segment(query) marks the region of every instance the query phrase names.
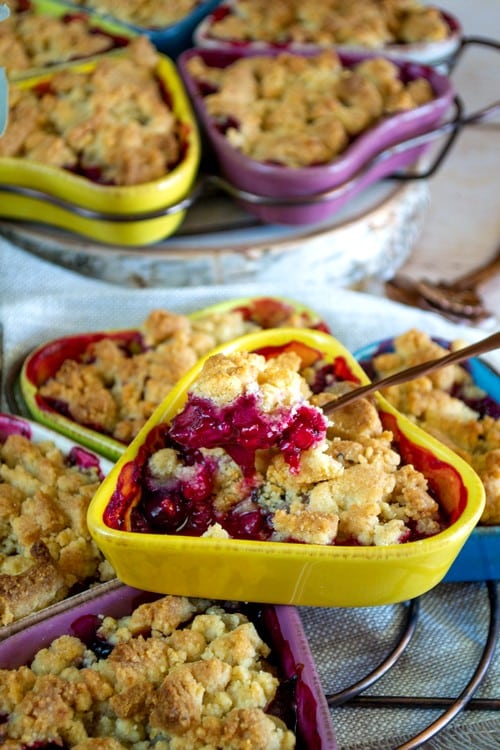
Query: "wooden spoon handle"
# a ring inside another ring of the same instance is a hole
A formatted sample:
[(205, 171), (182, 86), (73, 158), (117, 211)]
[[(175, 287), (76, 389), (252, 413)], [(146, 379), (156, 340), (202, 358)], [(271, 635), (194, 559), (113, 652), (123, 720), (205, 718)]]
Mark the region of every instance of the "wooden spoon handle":
[(380, 380), (355, 389), (323, 405), (322, 409), (325, 414), (329, 414), (341, 407), (371, 393), (393, 385), (398, 385), (420, 377), (438, 369), (496, 349), (500, 347), (500, 332), (497, 332), (473, 344), (450, 353), (442, 357), (424, 362), (396, 373)]

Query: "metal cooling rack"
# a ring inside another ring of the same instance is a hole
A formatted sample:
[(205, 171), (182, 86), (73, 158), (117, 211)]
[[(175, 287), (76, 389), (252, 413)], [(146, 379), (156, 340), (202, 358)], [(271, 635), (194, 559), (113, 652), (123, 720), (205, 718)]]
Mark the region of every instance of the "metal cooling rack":
[(404, 621), (397, 639), (391, 651), (376, 668), (348, 687), (336, 693), (327, 693), (326, 698), (330, 709), (346, 705), (370, 708), (433, 709), (444, 709), (440, 716), (424, 729), (403, 744), (396, 747), (391, 750), (413, 750), (433, 738), (453, 721), (456, 716), (465, 710), (499, 711), (500, 707), (500, 698), (473, 698), (475, 693), (484, 679), (492, 662), (498, 639), (500, 614), (499, 610), (498, 581), (486, 581), (484, 585), (489, 607), (489, 619), (480, 656), (472, 675), (460, 694), (455, 697), (384, 695), (363, 695), (363, 692), (372, 686), (382, 677), (388, 673), (405, 651), (413, 636), (418, 623), (420, 610), (420, 597), (403, 604), (406, 610)]

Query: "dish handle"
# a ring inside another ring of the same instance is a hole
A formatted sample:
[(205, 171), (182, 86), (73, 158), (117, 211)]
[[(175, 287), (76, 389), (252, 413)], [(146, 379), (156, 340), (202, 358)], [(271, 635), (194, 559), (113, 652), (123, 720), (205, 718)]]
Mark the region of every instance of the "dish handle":
[[(464, 115), (464, 106), (460, 98), (456, 95), (454, 102), (456, 110), (454, 119), (439, 126), (433, 131), (429, 131), (428, 136), (432, 138), (433, 132), (436, 136), (446, 132), (448, 136), (431, 164), (423, 171), (414, 173), (396, 174), (391, 175), (391, 178), (403, 181), (426, 179), (434, 175), (440, 167), (463, 127), (481, 123), (489, 117), (500, 110), (500, 101), (494, 102), (468, 115)], [(470, 36), (462, 38), (457, 50), (446, 66), (446, 74), (450, 75), (456, 67), (465, 50), (473, 45), (486, 47), (500, 51), (500, 41), (483, 37)]]

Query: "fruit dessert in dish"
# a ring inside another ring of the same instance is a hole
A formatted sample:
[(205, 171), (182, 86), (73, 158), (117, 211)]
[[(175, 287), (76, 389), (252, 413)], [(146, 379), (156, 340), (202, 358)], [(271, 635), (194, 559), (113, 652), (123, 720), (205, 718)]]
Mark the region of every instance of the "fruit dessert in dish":
[[(257, 590), (270, 587), (258, 596), (278, 596), (271, 601), (320, 603), (345, 602), (343, 589), (353, 574), (356, 581), (346, 600), (374, 602), (402, 591), (394, 579), (414, 561), (416, 577), (431, 575), (425, 564), (414, 557), (433, 556), (432, 578), (438, 571), (439, 548), (448, 560), (458, 537), (483, 508), (483, 486), (468, 466), (385, 404), (363, 398), (326, 418), (321, 405), (363, 381), (362, 369), (329, 334), (303, 329), (275, 329), (241, 337), (209, 354), (180, 381), (125, 452), (99, 490), (89, 509), (89, 528), (123, 581), (137, 585), (152, 565), (173, 565), (177, 574), (174, 585), (198, 589), (202, 595), (231, 583), (245, 599), (255, 600)], [(381, 565), (376, 591), (357, 591), (361, 571), (370, 578), (377, 576), (377, 564)], [(335, 574), (341, 566), (345, 579), (340, 586)], [(210, 579), (200, 571), (193, 575), (203, 564), (210, 573)]]
[[(470, 464), (482, 480), (486, 494), (486, 505), (480, 521), (484, 524), (500, 524), (500, 406), (498, 389), (496, 398), (488, 394), (476, 381), (467, 363), (444, 368), (407, 383), (383, 389), (382, 393), (387, 400), (419, 426), (448, 446)], [(373, 379), (382, 378), (400, 370), (444, 355), (450, 349), (458, 349), (466, 344), (460, 340), (446, 342), (434, 339), (421, 330), (411, 329), (394, 338), (373, 348), (370, 358), (366, 359), (362, 350), (359, 354), (360, 362)], [(500, 385), (500, 379), (497, 375), (497, 390)]]
[(67, 7), (47, 2), (43, 5), (38, 5), (36, 0), (8, 0), (7, 5), (10, 11), (9, 17), (0, 27), (0, 63), (5, 69), (10, 77), (31, 74), (34, 70), (79, 59), (91, 57), (126, 45), (129, 41), (130, 35), (114, 34), (110, 24), (101, 26), (84, 14), (70, 11)]
[(209, 34), (212, 38), (237, 42), (262, 41), (279, 45), (290, 43), (306, 43), (321, 46), (331, 46), (348, 44), (376, 49), (388, 44), (439, 41), (448, 36), (449, 28), (442, 14), (437, 8), (415, 1), (399, 0), (362, 0), (354, 3), (344, 0), (328, 0), (319, 4), (313, 0), (289, 0), (276, 4), (266, 3), (262, 0), (237, 0), (231, 3), (226, 3), (211, 14)]
[(119, 0), (73, 0), (67, 4), (99, 22), (111, 22), (114, 27), (123, 29), (125, 33), (130, 32), (147, 36), (159, 51), (174, 59), (184, 50), (193, 46), (193, 31), (209, 12), (217, 6), (220, 0)]
[(429, 491), (425, 477), (408, 464), (403, 464), (393, 445), (393, 433), (385, 430), (375, 406), (366, 398), (326, 419), (320, 406), (346, 385), (334, 367), (319, 359), (303, 370), (301, 359), (293, 350), (268, 358), (258, 353), (239, 352), (211, 356), (189, 391), (187, 403), (168, 426), (161, 425), (150, 434), (131, 471), (124, 474), (104, 516), (108, 525), (137, 532), (173, 533), (319, 544), (379, 545), (398, 544), (436, 534), (450, 523)]
[(178, 22), (187, 16), (200, 4), (200, 0), (146, 0), (122, 0), (118, 3), (114, 0), (76, 0), (75, 4), (94, 10), (100, 13), (113, 17), (122, 22), (138, 26), (151, 28), (168, 26)]
[(11, 415), (1, 414), (0, 419), (0, 626), (6, 626), (93, 584), (115, 578), (114, 573), (99, 551), (87, 528), (86, 515), (89, 503), (110, 465), (85, 449), (37, 425)]
[(357, 53), (338, 53), (330, 49), (307, 53), (272, 51), (245, 53), (195, 48), (183, 52), (178, 60), (179, 69), (223, 176), (229, 185), (233, 196), (244, 208), (266, 222), (289, 225), (317, 223), (330, 217), (363, 189), (385, 176), (411, 168), (427, 149), (431, 141), (415, 139), (424, 133), (432, 133), (449, 111), (453, 96), (453, 87), (449, 79), (431, 68)]
[(9, 689), (1, 692), (0, 740), (11, 748), (100, 747), (112, 750), (156, 746), (167, 749), (201, 748), (273, 750), (333, 750), (336, 746), (328, 710), (298, 615), (295, 609), (167, 596), (162, 598), (124, 587), (108, 596), (100, 596), (43, 623), (0, 644), (0, 676)]
[(442, 56), (452, 52), (458, 40), (460, 25), (456, 19), (438, 8), (415, 0), (364, 0), (357, 2), (334, 0), (318, 3), (313, 0), (288, 0), (275, 4), (266, 3), (262, 0), (225, 0), (197, 26), (194, 39), (197, 45), (226, 49), (270, 48), (301, 49), (328, 47), (374, 50), (409, 58), (417, 57), (422, 62), (431, 62), (436, 55)]
[(10, 86), (9, 124), (0, 144), (0, 157), (24, 159), (67, 170), (103, 185), (128, 186), (150, 182), (166, 175), (180, 163), (185, 147), (185, 137), (181, 123), (174, 114), (155, 71), (158, 61), (157, 53), (146, 38), (136, 38), (128, 47), (127, 54), (100, 59), (91, 69), (66, 69), (55, 73), (44, 83), (29, 87)]
[(366, 59), (350, 67), (344, 66), (335, 51), (329, 50), (309, 57), (284, 53), (274, 56), (253, 56), (243, 57), (224, 67), (211, 66), (198, 54), (187, 60), (186, 68), (203, 93), (203, 103), (207, 113), (230, 144), (250, 158), (262, 162), (296, 168), (329, 163), (342, 153), (353, 139), (385, 117), (398, 112), (411, 110), (433, 100), (434, 93), (428, 80), (422, 76), (406, 82), (401, 79), (398, 67), (390, 61), (382, 58)]
[(282, 299), (261, 297), (232, 300), (189, 315), (178, 314), (164, 309), (153, 310), (137, 330), (92, 333), (52, 341), (37, 349), (24, 363), (21, 378), (21, 390), (32, 415), (56, 428), (74, 428), (80, 439), (115, 458), (120, 454), (181, 376), (202, 356), (220, 344), (249, 332), (277, 326), (317, 327), (326, 328), (313, 311), (298, 303)]
[(6, 187), (0, 194), (0, 214), (4, 217), (38, 221), (91, 237), (107, 244), (142, 245), (164, 238), (177, 229), (185, 216), (185, 199), (196, 179), (201, 150), (198, 129), (188, 98), (173, 62), (157, 51), (146, 37), (135, 36), (128, 46), (111, 54), (99, 56), (85, 62), (73, 62), (42, 74), (17, 80), (9, 85), (9, 123), (0, 143), (0, 180)]

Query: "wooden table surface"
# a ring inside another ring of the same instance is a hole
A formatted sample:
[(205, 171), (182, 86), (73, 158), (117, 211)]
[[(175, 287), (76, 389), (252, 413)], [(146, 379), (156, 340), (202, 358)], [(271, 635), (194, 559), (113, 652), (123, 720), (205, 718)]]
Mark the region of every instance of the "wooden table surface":
[[(459, 276), (492, 257), (500, 246), (500, 112), (483, 124), (467, 128), (462, 131), (441, 168), (429, 181), (431, 202), (423, 231), (410, 257), (399, 271), (412, 278), (418, 279), (424, 276), (433, 280), (444, 278), (449, 281)], [(471, 112), (495, 101), (500, 101), (500, 50), (468, 44), (451, 76), (457, 91), (465, 103), (466, 112)], [(500, 0), (444, 0), (437, 4), (461, 20), (465, 38), (481, 36), (500, 41)], [(500, 275), (480, 288), (488, 306), (500, 320)]]

